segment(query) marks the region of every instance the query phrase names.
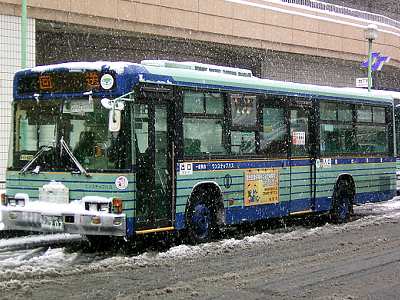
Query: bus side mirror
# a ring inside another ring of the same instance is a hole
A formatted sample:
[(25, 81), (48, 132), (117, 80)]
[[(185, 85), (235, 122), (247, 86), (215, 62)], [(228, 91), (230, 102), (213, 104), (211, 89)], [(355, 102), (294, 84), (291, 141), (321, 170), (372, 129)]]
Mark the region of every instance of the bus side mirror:
[(116, 132), (120, 131), (121, 125), (121, 111), (119, 110), (111, 109), (109, 112), (109, 131), (112, 132)]
[(103, 98), (102, 100), (101, 98), (101, 103), (104, 108), (109, 109), (109, 131), (112, 132), (116, 132), (120, 131), (121, 123), (121, 111), (124, 110), (125, 104), (121, 101), (119, 101), (111, 100), (107, 98)]

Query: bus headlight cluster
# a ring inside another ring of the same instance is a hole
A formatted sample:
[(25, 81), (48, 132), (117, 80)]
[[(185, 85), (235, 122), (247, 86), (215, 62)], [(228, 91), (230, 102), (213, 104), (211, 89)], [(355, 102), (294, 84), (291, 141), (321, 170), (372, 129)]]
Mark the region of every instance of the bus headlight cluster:
[(7, 203), (9, 206), (18, 207), (16, 206), (20, 207), (24, 207), (26, 203), (25, 200), (26, 199), (19, 199), (13, 198), (9, 198), (7, 202)]
[(16, 205), (19, 206), (24, 207), (25, 205), (25, 199), (16, 199)]
[(110, 204), (108, 203), (101, 203), (99, 209), (99, 211), (104, 212), (105, 212), (109, 213), (110, 211)]
[(98, 211), (97, 203), (88, 203), (88, 210), (91, 211)]
[(11, 206), (16, 206), (16, 199), (13, 198), (9, 198), (8, 201), (8, 205)]

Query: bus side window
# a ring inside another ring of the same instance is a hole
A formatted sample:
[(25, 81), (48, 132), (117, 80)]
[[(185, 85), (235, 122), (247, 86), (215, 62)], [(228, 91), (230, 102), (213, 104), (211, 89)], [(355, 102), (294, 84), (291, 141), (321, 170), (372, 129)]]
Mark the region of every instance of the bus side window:
[(183, 102), (184, 114), (183, 124), (184, 146), (184, 156), (197, 157), (203, 155), (218, 155), (225, 154), (226, 152), (223, 142), (223, 126), (224, 108), (222, 95), (219, 93), (207, 93), (187, 91), (184, 94)]
[(231, 93), (230, 98), (231, 120), (232, 124), (231, 133), (231, 153), (241, 155), (256, 154), (256, 142), (257, 120), (257, 97), (254, 95), (232, 94)]
[(396, 141), (396, 146), (395, 144), (397, 156), (399, 156), (400, 150), (400, 108), (396, 106), (395, 109), (395, 123)]
[(352, 105), (348, 104), (329, 102), (321, 102), (320, 105), (320, 148), (322, 155), (346, 154), (355, 151), (355, 146), (354, 139), (355, 141), (353, 126), (353, 112)]
[(309, 133), (308, 128), (309, 130), (308, 116), (306, 110), (301, 108), (290, 109), (290, 132), (292, 141), (291, 146), (291, 155), (294, 157), (309, 156), (308, 149), (310, 141), (309, 140)]
[(264, 156), (269, 157), (286, 157), (287, 153), (287, 125), (285, 121), (285, 112), (284, 108), (270, 107), (264, 106), (263, 110), (262, 121), (262, 129), (260, 135), (260, 151)]

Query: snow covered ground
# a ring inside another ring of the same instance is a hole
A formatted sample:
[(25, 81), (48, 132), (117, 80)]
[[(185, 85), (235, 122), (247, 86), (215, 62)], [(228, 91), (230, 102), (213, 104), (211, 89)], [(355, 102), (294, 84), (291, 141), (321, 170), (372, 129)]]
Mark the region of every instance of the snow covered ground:
[[(71, 251), (63, 247), (50, 247), (45, 243), (51, 243), (60, 240), (73, 242), (81, 238), (76, 235), (68, 235), (34, 236), (13, 238), (0, 240), (0, 290), (16, 285), (22, 288), (27, 285), (26, 280), (32, 278), (42, 278), (48, 280), (63, 276), (85, 273), (137, 268), (148, 266), (166, 265), (172, 261), (194, 259), (201, 257), (222, 255), (229, 252), (233, 252), (238, 249), (250, 249), (254, 247), (267, 247), (281, 241), (300, 240), (310, 236), (322, 236), (332, 233), (339, 233), (351, 229), (360, 229), (371, 224), (377, 225), (400, 219), (400, 197), (386, 202), (373, 204), (368, 204), (355, 208), (355, 213), (362, 217), (355, 221), (342, 225), (327, 224), (323, 226), (311, 228), (301, 227), (289, 232), (277, 233), (264, 232), (259, 234), (247, 236), (241, 239), (231, 238), (219, 241), (195, 246), (187, 245), (181, 245), (173, 247), (163, 252), (153, 252), (149, 251), (138, 255), (115, 254), (111, 255), (84, 253)], [(18, 248), (23, 250), (15, 250)]]

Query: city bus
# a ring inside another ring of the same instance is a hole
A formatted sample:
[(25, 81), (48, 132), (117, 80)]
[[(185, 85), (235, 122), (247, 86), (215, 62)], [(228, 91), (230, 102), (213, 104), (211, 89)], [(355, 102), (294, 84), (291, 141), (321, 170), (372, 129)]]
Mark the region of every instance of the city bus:
[(394, 101), (395, 125), (395, 137), (396, 159), (396, 165), (397, 185), (397, 195), (399, 195), (400, 193), (400, 157), (399, 153), (400, 149), (400, 92), (390, 91), (381, 91), (384, 93), (389, 95), (393, 97)]
[(76, 62), (34, 67), (17, 72), (14, 79), (13, 124), (8, 168), (6, 175), (6, 192), (2, 196), (1, 212), (5, 228), (9, 230), (79, 233), (93, 240), (106, 237), (134, 238), (141, 235), (159, 232), (184, 232), (192, 243), (212, 241), (225, 227), (260, 220), (314, 214), (328, 214), (334, 223), (343, 223), (350, 219), (354, 205), (391, 199), (396, 193), (396, 164), (394, 144), (393, 97), (379, 93), (269, 80), (255, 77), (250, 70), (189, 62), (178, 62), (163, 60), (146, 60), (139, 64), (124, 62)]

